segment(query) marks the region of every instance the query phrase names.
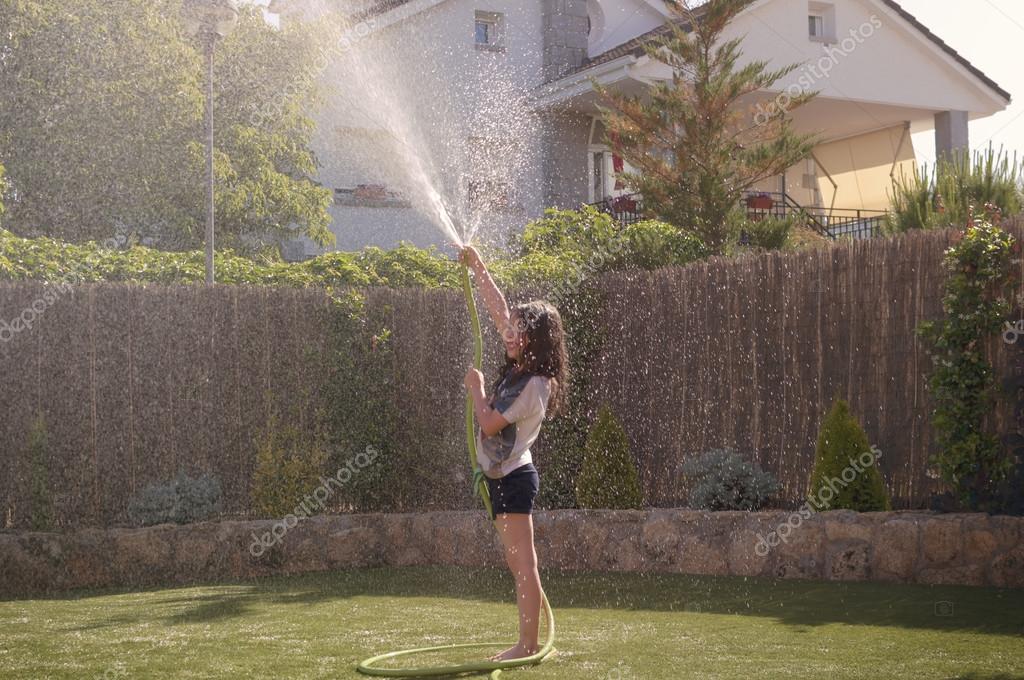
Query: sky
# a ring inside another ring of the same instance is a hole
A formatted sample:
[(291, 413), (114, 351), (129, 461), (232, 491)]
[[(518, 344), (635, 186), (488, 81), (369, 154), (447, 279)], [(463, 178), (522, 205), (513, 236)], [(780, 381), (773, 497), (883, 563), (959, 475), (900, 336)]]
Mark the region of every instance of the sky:
[[(1002, 144), (1010, 152), (1016, 151), (1024, 160), (1024, 70), (1017, 48), (1024, 44), (1024, 0), (896, 0), (900, 5), (1012, 95), (1014, 103), (1001, 114), (971, 123), (970, 140), (973, 148), (986, 148), (990, 142), (997, 148)], [(934, 162), (934, 132), (914, 135), (914, 144), (919, 162)]]

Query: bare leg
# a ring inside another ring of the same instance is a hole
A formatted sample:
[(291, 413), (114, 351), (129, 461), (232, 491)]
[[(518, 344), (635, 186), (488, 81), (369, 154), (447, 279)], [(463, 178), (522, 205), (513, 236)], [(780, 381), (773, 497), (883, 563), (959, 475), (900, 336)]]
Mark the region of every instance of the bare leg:
[(536, 653), (539, 648), (538, 642), (541, 607), (541, 586), (533, 537), (532, 515), (523, 513), (502, 513), (494, 520), (504, 545), (506, 561), (515, 580), (520, 626), (520, 637), (517, 645), (491, 658), (491, 660), (505, 660), (525, 657)]

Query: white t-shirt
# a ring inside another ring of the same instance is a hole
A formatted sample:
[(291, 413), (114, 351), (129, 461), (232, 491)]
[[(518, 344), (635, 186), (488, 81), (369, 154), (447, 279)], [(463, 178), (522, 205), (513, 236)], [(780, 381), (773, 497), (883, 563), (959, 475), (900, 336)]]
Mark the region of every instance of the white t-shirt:
[(477, 460), (485, 476), (495, 479), (505, 476), (513, 470), (532, 461), (532, 457), (529, 449), (539, 434), (551, 392), (550, 379), (539, 375), (510, 372), (499, 384), (490, 403), (510, 424), (491, 437), (486, 437), (478, 430)]

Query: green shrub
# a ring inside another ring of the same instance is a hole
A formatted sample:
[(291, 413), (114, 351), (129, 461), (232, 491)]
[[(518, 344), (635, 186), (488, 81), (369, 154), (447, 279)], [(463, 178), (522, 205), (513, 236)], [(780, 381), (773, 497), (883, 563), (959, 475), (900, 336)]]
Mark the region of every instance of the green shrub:
[(623, 231), (624, 241), (624, 248), (614, 264), (617, 269), (642, 269), (651, 270), (662, 267), (684, 265), (707, 257), (709, 252), (699, 238), (691, 232), (683, 231), (670, 224), (654, 220), (645, 220), (627, 226)]
[(745, 236), (746, 244), (751, 247), (766, 250), (779, 250), (785, 247), (789, 241), (791, 231), (795, 229), (797, 224), (802, 221), (799, 216), (793, 215), (786, 217), (767, 216), (760, 220), (747, 220), (742, 229)]
[(164, 523), (172, 523), (183, 524), (202, 521), (218, 515), (222, 509), (222, 492), (219, 480), (214, 476), (205, 474), (193, 479), (182, 470), (174, 479), (165, 484), (156, 484), (148, 486), (130, 501), (128, 512), (131, 521), (136, 525), (147, 526)]
[(593, 254), (600, 251), (608, 252), (609, 246), (618, 235), (618, 226), (610, 215), (600, 211), (592, 206), (587, 205), (578, 210), (563, 210), (551, 208), (545, 210), (544, 217), (529, 222), (518, 240), (518, 255), (525, 256), (534, 253), (543, 253), (578, 261), (585, 261)]
[[(331, 252), (296, 264), (269, 257), (254, 259), (238, 256), (231, 249), (218, 250), (215, 255), (215, 276), (218, 283), (241, 285), (262, 285), (328, 288), (378, 286), (455, 286), (458, 282), (457, 263), (432, 248), (420, 249), (408, 244), (402, 244), (391, 250), (370, 248), (357, 252)], [(0, 228), (0, 279), (82, 283), (103, 281), (166, 284), (192, 284), (205, 282), (205, 255), (203, 251), (171, 252), (136, 246), (126, 249), (110, 248), (98, 243), (71, 244), (44, 237), (32, 239), (19, 237)]]
[(600, 410), (587, 440), (585, 455), (577, 486), (577, 500), (580, 508), (622, 509), (641, 508), (642, 498), (636, 465), (629, 452), (626, 433), (609, 408), (605, 405)]
[(997, 225), (985, 220), (978, 220), (967, 229), (960, 241), (946, 252), (943, 264), (947, 274), (943, 298), (944, 319), (922, 323), (918, 331), (927, 343), (933, 365), (928, 384), (934, 405), (932, 418), (938, 449), (932, 460), (942, 478), (965, 504), (976, 510), (998, 493), (997, 487), (1013, 467), (998, 438), (986, 425), (994, 404), (994, 370), (983, 349), (990, 339), (999, 333), (1012, 308), (1008, 299), (1015, 239)]
[(276, 413), (270, 417), (264, 432), (256, 439), (256, 461), (251, 490), (252, 506), (259, 516), (267, 518), (281, 518), (293, 512), (300, 504), (304, 497), (321, 484), (321, 480), (328, 457), (323, 437), (318, 431), (310, 434), (289, 423), (281, 423)]
[(844, 400), (837, 399), (822, 424), (818, 437), (815, 466), (811, 476), (808, 500), (811, 507), (818, 511), (847, 509), (864, 512), (891, 510), (891, 504), (880, 471), (877, 466), (878, 450), (870, 446), (866, 434)]
[(657, 220), (644, 220), (621, 228), (610, 215), (590, 206), (584, 206), (579, 210), (547, 209), (544, 217), (530, 222), (517, 242), (518, 257), (510, 263), (516, 270), (533, 269), (544, 272), (547, 281), (556, 281), (565, 274), (567, 264), (583, 267), (590, 274), (623, 269), (647, 269), (686, 264), (708, 256), (708, 251), (694, 234)]
[(698, 457), (687, 460), (681, 468), (688, 490), (688, 500), (690, 507), (715, 511), (731, 510), (752, 511), (762, 507), (778, 492), (779, 486), (774, 476), (764, 470), (756, 463), (750, 461), (732, 449), (715, 449)]
[(51, 530), (54, 526), (55, 516), (50, 477), (50, 461), (47, 429), (45, 419), (40, 415), (33, 421), (29, 434), (26, 457), (30, 468), (29, 473), (30, 491), (29, 498), (30, 506), (29, 511), (31, 528), (38, 531)]
[(891, 207), (886, 228), (889, 232), (896, 233), (917, 229), (960, 227), (969, 223), (972, 209), (992, 205), (1008, 216), (1020, 213), (1022, 205), (1022, 166), (1015, 154), (1012, 158), (1001, 149), (997, 152), (990, 146), (987, 150), (970, 153), (958, 152), (948, 159), (942, 159), (932, 167), (924, 166), (917, 172), (895, 179), (890, 195)]

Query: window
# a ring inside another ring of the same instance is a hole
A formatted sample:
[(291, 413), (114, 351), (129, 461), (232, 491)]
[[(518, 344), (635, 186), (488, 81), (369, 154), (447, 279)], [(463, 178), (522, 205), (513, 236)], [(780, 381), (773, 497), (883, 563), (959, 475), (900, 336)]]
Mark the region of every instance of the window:
[(824, 17), (820, 15), (812, 15), (809, 16), (809, 34), (811, 38), (824, 39)]
[(477, 11), (475, 15), (475, 44), (478, 50), (493, 51), (504, 51), (504, 16), (500, 13)]
[(826, 43), (834, 43), (836, 39), (836, 13), (835, 6), (830, 3), (813, 1), (808, 3), (808, 34), (811, 41)]

